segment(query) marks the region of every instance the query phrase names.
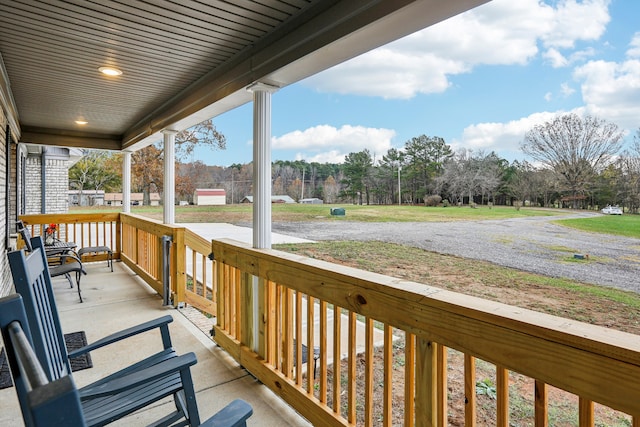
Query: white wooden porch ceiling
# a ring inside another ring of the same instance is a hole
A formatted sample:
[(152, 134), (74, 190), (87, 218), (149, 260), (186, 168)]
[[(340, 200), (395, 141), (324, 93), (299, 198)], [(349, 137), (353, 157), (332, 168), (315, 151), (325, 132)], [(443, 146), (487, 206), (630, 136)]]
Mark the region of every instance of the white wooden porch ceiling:
[[(115, 149), (145, 145), (159, 138), (159, 130), (170, 127), (181, 129), (245, 103), (252, 98), (245, 88), (256, 81), (285, 86), (357, 55), (482, 3), (487, 0), (231, 0), (0, 0), (0, 53), (7, 74), (0, 75), (0, 96), (13, 97), (19, 120), (14, 126), (23, 142)], [(108, 78), (97, 72), (100, 66), (115, 66), (124, 72), (118, 78)], [(81, 117), (89, 123), (82, 127), (74, 122)]]

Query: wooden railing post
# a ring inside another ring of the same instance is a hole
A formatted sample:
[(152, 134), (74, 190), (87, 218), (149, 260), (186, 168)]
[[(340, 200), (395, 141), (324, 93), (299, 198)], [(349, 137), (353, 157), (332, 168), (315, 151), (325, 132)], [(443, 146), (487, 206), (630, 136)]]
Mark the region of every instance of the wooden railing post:
[(117, 219), (117, 221), (115, 225), (115, 253), (120, 254), (122, 250), (122, 218), (120, 214), (118, 214)]
[[(175, 228), (173, 236), (173, 249), (172, 264), (174, 265), (172, 281), (173, 287), (172, 292), (173, 290), (175, 296), (174, 301), (174, 306), (178, 306), (179, 304), (184, 302), (186, 298), (185, 293), (187, 284), (186, 265), (185, 228)], [(195, 290), (197, 278), (193, 277), (194, 288)], [(202, 286), (206, 286), (205, 282)]]

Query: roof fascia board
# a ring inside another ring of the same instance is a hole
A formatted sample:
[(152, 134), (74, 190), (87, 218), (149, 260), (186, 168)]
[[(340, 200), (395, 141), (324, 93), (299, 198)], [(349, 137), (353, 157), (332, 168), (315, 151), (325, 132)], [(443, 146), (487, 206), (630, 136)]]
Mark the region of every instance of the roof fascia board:
[(121, 150), (121, 137), (114, 135), (108, 135), (77, 132), (61, 131), (57, 129), (34, 128), (24, 127), (22, 131), (20, 142), (34, 144), (69, 147), (110, 150)]

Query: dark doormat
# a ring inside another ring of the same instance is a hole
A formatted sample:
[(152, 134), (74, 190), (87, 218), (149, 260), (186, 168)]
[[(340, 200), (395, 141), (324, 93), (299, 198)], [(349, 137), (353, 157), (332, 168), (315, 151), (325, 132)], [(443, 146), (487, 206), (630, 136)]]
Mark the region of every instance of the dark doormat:
[[(13, 385), (4, 347), (0, 352), (0, 389), (7, 388), (13, 386)], [(81, 348), (87, 344), (86, 336), (84, 331), (77, 332), (64, 334), (65, 341), (68, 352)], [(72, 371), (77, 371), (93, 367), (90, 355), (88, 353), (69, 360)]]

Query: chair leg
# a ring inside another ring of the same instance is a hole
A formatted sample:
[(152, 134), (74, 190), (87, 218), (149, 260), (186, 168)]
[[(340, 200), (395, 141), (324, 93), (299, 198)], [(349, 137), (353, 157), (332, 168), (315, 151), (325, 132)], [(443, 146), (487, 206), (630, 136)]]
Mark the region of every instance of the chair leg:
[[(186, 368), (181, 371), (181, 375), (183, 390), (174, 395), (176, 405), (180, 404), (188, 420), (190, 426), (195, 427), (200, 425), (200, 420), (193, 383), (190, 369)], [(178, 399), (178, 394), (181, 394), (184, 401), (180, 402), (183, 399)]]
[(73, 284), (72, 279), (69, 273), (65, 273), (64, 275), (69, 282), (70, 284), (70, 288), (73, 288)]
[(80, 271), (76, 271), (76, 282), (77, 290), (80, 301), (81, 304), (83, 301), (81, 293), (80, 281), (81, 277), (81, 273)]

